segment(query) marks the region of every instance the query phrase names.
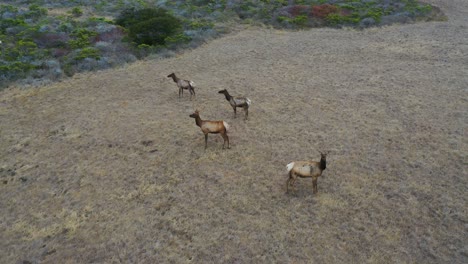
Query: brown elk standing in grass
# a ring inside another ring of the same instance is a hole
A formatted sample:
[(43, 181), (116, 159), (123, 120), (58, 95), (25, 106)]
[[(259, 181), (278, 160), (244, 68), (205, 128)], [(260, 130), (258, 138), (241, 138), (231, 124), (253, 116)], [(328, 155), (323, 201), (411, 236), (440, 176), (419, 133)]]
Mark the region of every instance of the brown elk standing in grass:
[(224, 140), (223, 144), (223, 148), (224, 150), (225, 146), (226, 141), (228, 146), (227, 148), (230, 149), (229, 140), (227, 133), (229, 126), (225, 121), (214, 121), (202, 120), (200, 117), (199, 112), (197, 109), (193, 114), (189, 115), (191, 118), (195, 118), (196, 125), (200, 127), (205, 136), (205, 149), (207, 148), (207, 144), (208, 134), (210, 133), (215, 134), (220, 133)]
[(191, 100), (192, 100), (192, 96), (195, 96), (194, 86), (194, 82), (187, 80), (183, 80), (179, 78), (174, 74), (176, 73), (172, 73), (167, 76), (168, 77), (172, 78), (179, 88), (179, 98), (183, 95), (183, 91), (184, 89), (189, 90), (190, 94), (191, 94), (190, 99)]
[(319, 162), (315, 161), (297, 161), (287, 164), (287, 170), (289, 173), (289, 178), (286, 184), (287, 189), (286, 191), (288, 194), (290, 184), (294, 189), (294, 184), (298, 176), (302, 178), (306, 178), (311, 177), (313, 185), (313, 193), (318, 193), (317, 186), (317, 181), (318, 177), (322, 175), (322, 173), (326, 168), (326, 159), (328, 152), (323, 153), (321, 152), (321, 158)]
[(220, 91), (217, 93), (224, 94), (227, 101), (229, 101), (229, 102), (232, 107), (234, 111), (235, 116), (236, 118), (236, 108), (241, 107), (244, 109), (245, 113), (245, 118), (247, 121), (248, 117), (248, 110), (250, 106), (251, 102), (249, 98), (245, 97), (234, 97), (230, 95), (226, 89)]

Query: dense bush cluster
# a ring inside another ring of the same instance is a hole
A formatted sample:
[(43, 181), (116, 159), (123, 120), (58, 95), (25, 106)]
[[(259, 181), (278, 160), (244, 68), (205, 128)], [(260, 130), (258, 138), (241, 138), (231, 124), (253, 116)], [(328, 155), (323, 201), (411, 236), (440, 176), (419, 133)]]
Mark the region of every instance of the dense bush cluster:
[(130, 52), (129, 46), (121, 41), (125, 34), (123, 29), (102, 18), (90, 17), (83, 20), (76, 20), (77, 9), (72, 15), (49, 16), (46, 9), (34, 4), (27, 7), (17, 7), (10, 5), (0, 5), (0, 39), (1, 43), (0, 66), (0, 84), (5, 87), (9, 82), (21, 79), (25, 82), (43, 83), (58, 80), (65, 76), (70, 76), (79, 71), (109, 68), (136, 59)]
[[(279, 9), (275, 18), (280, 26), (293, 28), (307, 26), (326, 26), (339, 27), (346, 26), (362, 28), (373, 26), (379, 26), (397, 23), (405, 23), (415, 21), (430, 16), (432, 12), (432, 6), (419, 3), (413, 0), (332, 0), (328, 1), (320, 0), (312, 0), (310, 1), (297, 1), (295, 2), (307, 3), (309, 6), (299, 5), (290, 6)], [(294, 6), (307, 11), (299, 14), (295, 11)], [(272, 21), (273, 25), (276, 22)]]
[(116, 20), (116, 24), (128, 29), (128, 35), (130, 39), (138, 45), (160, 46), (164, 46), (176, 36), (182, 34), (182, 21), (170, 14), (165, 9), (157, 8), (146, 8), (137, 10), (134, 8), (130, 8), (122, 11)]
[[(423, 18), (431, 17), (433, 10), (430, 5), (419, 3), (415, 0), (244, 0), (156, 0), (152, 1), (136, 0), (76, 0), (70, 1), (36, 0), (3, 0), (0, 9), (0, 88), (15, 80), (34, 84), (54, 81), (81, 71), (103, 69), (123, 64), (154, 53), (164, 57), (173, 54), (175, 50), (195, 47), (227, 31), (229, 21), (242, 21), (247, 24), (255, 21), (283, 28), (297, 28), (323, 26), (342, 27), (340, 26), (365, 27), (410, 22)], [(55, 7), (68, 10), (62, 14), (49, 14)], [(104, 16), (116, 18), (113, 20), (105, 19)]]

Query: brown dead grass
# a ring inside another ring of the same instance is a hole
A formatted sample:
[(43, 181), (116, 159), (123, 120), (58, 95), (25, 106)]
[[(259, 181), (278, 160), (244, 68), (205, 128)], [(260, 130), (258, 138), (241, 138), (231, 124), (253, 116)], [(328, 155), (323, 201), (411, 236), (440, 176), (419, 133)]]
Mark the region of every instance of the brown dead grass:
[[(72, 79), (45, 88), (30, 90), (12, 89), (1, 92), (0, 105), (0, 253), (1, 263), (16, 263), (26, 260), (36, 263), (310, 263), (462, 263), (468, 262), (467, 233), (467, 139), (465, 130), (467, 122), (468, 52), (467, 3), (463, 1), (435, 1), (449, 17), (448, 21), (395, 26), (363, 31), (323, 29), (293, 32), (256, 28), (233, 34), (171, 59), (140, 62), (120, 69), (77, 75)], [(293, 160), (318, 159), (320, 149), (331, 150), (328, 167), (319, 181), (319, 194), (313, 195), (311, 181), (298, 179), (296, 194), (285, 195), (286, 164)], [(203, 150), (203, 135), (189, 115), (195, 107), (200, 109), (202, 118), (226, 120), (230, 125), (231, 150), (221, 150), (222, 137), (210, 134), (207, 151)], [(232, 109), (217, 90), (227, 88), (231, 93), (248, 95), (253, 101), (249, 121), (233, 117)], [(165, 76), (171, 72), (196, 81), (197, 101), (190, 102), (187, 95), (178, 101), (176, 85)]]

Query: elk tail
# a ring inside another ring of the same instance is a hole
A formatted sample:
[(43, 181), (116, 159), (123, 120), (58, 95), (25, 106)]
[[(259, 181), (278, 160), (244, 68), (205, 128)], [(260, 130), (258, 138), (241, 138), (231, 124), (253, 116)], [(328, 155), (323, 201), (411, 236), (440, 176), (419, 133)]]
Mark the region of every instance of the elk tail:
[(189, 84), (193, 90), (195, 87), (195, 83), (193, 81), (189, 81)]
[(294, 166), (294, 162), (292, 162), (288, 164), (287, 165), (286, 167), (288, 172), (290, 172)]
[(223, 121), (223, 124), (227, 132), (229, 130), (229, 126), (227, 122)]

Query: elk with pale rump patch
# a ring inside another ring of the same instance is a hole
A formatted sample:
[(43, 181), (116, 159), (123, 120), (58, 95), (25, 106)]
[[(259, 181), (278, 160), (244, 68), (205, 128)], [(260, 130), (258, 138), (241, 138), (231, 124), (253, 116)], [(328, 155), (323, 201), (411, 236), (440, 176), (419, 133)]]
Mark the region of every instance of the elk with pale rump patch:
[(321, 158), (319, 162), (315, 161), (295, 161), (290, 163), (286, 166), (289, 173), (289, 178), (286, 184), (287, 189), (286, 191), (288, 194), (290, 184), (294, 189), (294, 184), (297, 178), (297, 177), (304, 178), (312, 178), (313, 188), (313, 193), (318, 193), (317, 186), (317, 181), (318, 177), (322, 175), (322, 173), (326, 168), (326, 159), (328, 152), (323, 153), (321, 152)]
[(245, 113), (245, 118), (247, 121), (248, 117), (248, 110), (250, 106), (251, 102), (251, 101), (249, 98), (245, 97), (234, 97), (230, 95), (226, 89), (224, 89), (220, 91), (217, 93), (224, 94), (227, 101), (229, 101), (230, 104), (234, 111), (234, 117), (236, 117), (236, 108), (241, 107), (244, 109)]
[(225, 146), (226, 141), (228, 146), (227, 148), (230, 149), (229, 140), (227, 133), (229, 126), (225, 121), (214, 121), (202, 120), (200, 117), (199, 112), (197, 109), (193, 114), (189, 115), (191, 118), (195, 118), (196, 125), (200, 127), (205, 136), (205, 149), (207, 148), (207, 144), (208, 134), (210, 133), (215, 134), (219, 133), (223, 138), (224, 140), (223, 144), (223, 148), (224, 150)]
[(183, 80), (179, 78), (174, 74), (176, 73), (172, 73), (167, 76), (167, 77), (172, 78), (179, 88), (179, 98), (183, 95), (183, 91), (184, 89), (189, 90), (190, 94), (191, 94), (190, 99), (191, 100), (192, 100), (192, 96), (195, 96), (194, 86), (194, 82), (189, 80)]

